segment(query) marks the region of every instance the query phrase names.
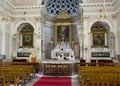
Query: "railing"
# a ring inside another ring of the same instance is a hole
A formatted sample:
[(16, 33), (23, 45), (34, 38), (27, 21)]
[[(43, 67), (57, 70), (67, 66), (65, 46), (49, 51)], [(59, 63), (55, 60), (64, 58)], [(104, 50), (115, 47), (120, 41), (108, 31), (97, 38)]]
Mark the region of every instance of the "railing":
[(56, 64), (46, 63), (42, 63), (42, 67), (41, 71), (43, 74), (44, 75), (58, 76), (69, 76), (77, 74), (76, 73), (76, 64), (75, 63), (71, 63), (67, 64), (66, 63), (62, 64)]

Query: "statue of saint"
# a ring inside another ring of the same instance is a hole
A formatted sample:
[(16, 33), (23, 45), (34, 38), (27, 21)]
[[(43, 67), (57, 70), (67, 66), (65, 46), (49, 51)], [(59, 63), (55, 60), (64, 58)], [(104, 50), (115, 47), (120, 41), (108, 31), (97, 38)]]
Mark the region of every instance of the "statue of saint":
[(32, 52), (29, 57), (29, 62), (36, 62), (36, 57), (34, 53), (35, 52)]

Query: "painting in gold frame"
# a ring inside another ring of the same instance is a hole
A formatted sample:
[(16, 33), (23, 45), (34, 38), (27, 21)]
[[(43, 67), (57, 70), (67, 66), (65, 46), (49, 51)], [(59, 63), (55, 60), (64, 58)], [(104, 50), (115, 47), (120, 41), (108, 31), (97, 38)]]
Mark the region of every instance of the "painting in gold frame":
[(33, 47), (33, 34), (23, 34), (22, 37), (22, 46), (25, 47)]
[(93, 46), (96, 47), (104, 47), (105, 45), (105, 34), (103, 33), (93, 33)]
[(58, 26), (57, 31), (57, 41), (62, 42), (60, 41), (69, 42), (69, 26), (65, 25), (67, 26)]

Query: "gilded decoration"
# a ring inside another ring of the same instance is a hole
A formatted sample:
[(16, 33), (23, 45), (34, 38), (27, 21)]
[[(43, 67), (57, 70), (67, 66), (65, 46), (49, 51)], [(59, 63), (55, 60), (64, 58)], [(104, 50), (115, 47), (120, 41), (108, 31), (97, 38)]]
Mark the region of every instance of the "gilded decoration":
[(67, 12), (63, 11), (61, 11), (58, 15), (55, 20), (54, 27), (54, 43), (57, 44), (60, 42), (66, 42), (71, 44), (72, 42), (72, 21), (70, 16)]
[(31, 25), (27, 23), (23, 23), (22, 25), (21, 23), (20, 29), (21, 27), (20, 34), (21, 34), (20, 38), (21, 36), (22, 46), (20, 47), (25, 48), (33, 48), (33, 37), (34, 39), (33, 35), (34, 37), (33, 33), (34, 35), (34, 30), (32, 26)]
[(31, 33), (23, 33), (22, 36), (22, 41), (23, 39), (22, 43), (23, 47), (33, 47), (33, 34)]
[(63, 11), (61, 11), (56, 18), (57, 19), (66, 19), (71, 18), (69, 14), (67, 12)]
[(101, 21), (97, 22), (94, 24), (93, 25), (91, 29), (92, 39), (92, 47), (98, 48), (96, 47), (103, 48), (107, 46), (107, 37), (108, 33), (107, 28), (109, 27), (105, 27), (105, 23), (103, 22), (99, 22)]

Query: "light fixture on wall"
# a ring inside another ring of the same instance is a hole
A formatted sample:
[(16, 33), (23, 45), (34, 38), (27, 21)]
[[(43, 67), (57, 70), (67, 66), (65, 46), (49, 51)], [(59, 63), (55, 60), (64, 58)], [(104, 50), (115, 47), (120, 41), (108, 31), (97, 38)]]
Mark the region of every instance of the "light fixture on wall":
[(0, 17), (0, 21), (7, 22), (14, 21), (16, 19), (13, 17), (9, 16), (6, 10), (3, 10), (2, 16)]
[(10, 17), (6, 14), (8, 14), (6, 10), (3, 10), (2, 16), (1, 17), (1, 21), (7, 22), (10, 21)]
[(41, 21), (41, 17), (37, 16), (39, 17), (35, 17), (35, 19), (38, 23), (39, 22)]
[(7, 5), (7, 1), (5, 0), (4, 1), (4, 8), (2, 10), (1, 8), (2, 14), (0, 18), (0, 21), (6, 22), (10, 21), (14, 21), (16, 19), (13, 17), (9, 16), (7, 10), (6, 9)]

